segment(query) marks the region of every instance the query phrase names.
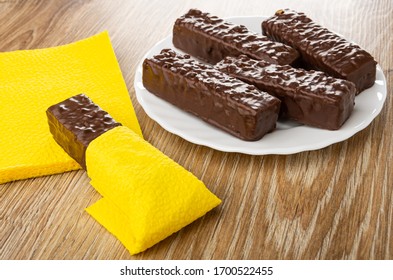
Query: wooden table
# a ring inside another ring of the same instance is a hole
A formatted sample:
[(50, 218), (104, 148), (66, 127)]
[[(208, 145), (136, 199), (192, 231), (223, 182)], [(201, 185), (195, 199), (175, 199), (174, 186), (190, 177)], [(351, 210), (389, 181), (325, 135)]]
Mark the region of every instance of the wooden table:
[[(261, 0), (247, 1), (175, 0), (167, 1), (110, 1), (100, 0), (28, 1), (6, 0), (0, 2), (0, 51), (41, 48), (65, 44), (108, 30), (143, 132), (148, 141), (200, 178), (224, 203), (200, 219), (141, 254), (132, 257), (118, 240), (86, 213), (84, 209), (99, 199), (99, 195), (90, 185), (85, 172), (79, 171), (8, 183), (0, 185), (0, 259), (393, 259), (393, 253), (393, 135), (392, 92), (393, 70), (393, 2), (389, 0), (342, 1), (338, 0), (274, 1)], [(287, 7), (305, 12), (316, 21), (358, 43), (372, 54), (384, 70), (388, 83), (388, 96), (381, 114), (365, 129), (347, 140), (319, 150), (289, 155), (254, 156), (222, 152), (190, 143), (166, 131), (148, 117), (136, 100), (133, 81), (136, 68), (146, 51), (158, 41), (170, 34), (175, 19), (191, 8), (197, 8), (222, 17), (252, 15), (271, 15), (278, 9)]]

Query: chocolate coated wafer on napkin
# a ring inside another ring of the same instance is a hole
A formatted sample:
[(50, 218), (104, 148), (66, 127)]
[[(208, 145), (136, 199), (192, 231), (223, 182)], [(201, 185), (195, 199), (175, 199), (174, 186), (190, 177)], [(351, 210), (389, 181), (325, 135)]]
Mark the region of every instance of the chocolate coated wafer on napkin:
[(221, 201), (207, 189), (203, 182), (144, 140), (136, 133), (127, 127), (121, 125), (85, 95), (78, 95), (50, 107), (47, 112), (50, 129), (54, 138), (75, 160), (84, 165), (91, 180), (91, 185), (104, 197), (95, 204), (87, 208), (88, 212), (101, 224), (117, 237), (125, 246), (131, 254), (142, 252), (200, 217), (218, 205)]

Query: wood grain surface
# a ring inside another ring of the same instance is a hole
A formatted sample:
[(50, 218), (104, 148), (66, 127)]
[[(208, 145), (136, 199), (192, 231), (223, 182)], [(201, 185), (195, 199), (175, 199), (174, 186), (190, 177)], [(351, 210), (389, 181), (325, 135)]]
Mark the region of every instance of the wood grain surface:
[[(147, 140), (201, 179), (224, 202), (218, 208), (141, 254), (132, 257), (118, 240), (86, 213), (85, 208), (101, 198), (89, 184), (89, 179), (83, 171), (79, 171), (8, 183), (0, 185), (0, 259), (393, 259), (393, 116), (392, 112), (393, 52), (393, 0), (348, 0), (293, 1), (289, 0), (218, 1), (204, 0), (155, 1), (55, 0), (47, 1), (1, 0), (0, 5), (0, 51), (41, 48), (65, 44), (108, 30), (142, 129)], [(222, 152), (190, 143), (166, 131), (147, 116), (135, 98), (133, 80), (137, 65), (147, 50), (170, 33), (175, 19), (191, 8), (198, 8), (222, 17), (253, 15), (271, 15), (278, 9), (287, 7), (305, 12), (316, 21), (356, 42), (371, 53), (383, 68), (388, 84), (388, 96), (382, 112), (367, 128), (345, 141), (319, 150), (289, 155), (254, 156)]]

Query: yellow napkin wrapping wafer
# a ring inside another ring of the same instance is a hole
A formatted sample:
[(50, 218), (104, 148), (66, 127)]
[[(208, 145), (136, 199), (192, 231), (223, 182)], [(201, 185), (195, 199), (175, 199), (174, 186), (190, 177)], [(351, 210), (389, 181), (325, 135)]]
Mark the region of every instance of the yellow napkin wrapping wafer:
[(85, 93), (98, 103), (118, 121), (134, 130), (138, 135), (142, 135), (118, 64), (107, 33), (104, 32), (89, 38), (67, 45), (44, 49), (17, 51), (0, 53), (0, 166), (0, 184), (10, 181), (44, 175), (53, 174), (80, 168), (78, 164), (65, 153), (54, 141), (49, 131), (45, 111), (50, 106), (79, 93)]
[(91, 184), (105, 197), (89, 208), (88, 212), (119, 239), (132, 254), (138, 253), (152, 246), (200, 217), (218, 205), (221, 201), (207, 189), (205, 185), (191, 173), (178, 164), (126, 127), (122, 126), (111, 129), (101, 135), (90, 143), (86, 151), (86, 162), (88, 175), (92, 179)]

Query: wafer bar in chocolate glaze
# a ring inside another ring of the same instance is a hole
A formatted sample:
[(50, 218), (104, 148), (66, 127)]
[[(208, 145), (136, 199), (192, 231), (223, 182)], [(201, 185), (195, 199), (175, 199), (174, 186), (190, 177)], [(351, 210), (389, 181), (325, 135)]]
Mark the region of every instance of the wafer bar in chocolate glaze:
[(290, 47), (280, 43), (272, 41), (266, 37), (248, 30), (245, 26), (232, 24), (209, 14), (192, 8), (188, 13), (177, 19), (173, 28), (173, 45), (177, 48), (186, 52), (200, 59), (213, 64), (218, 62), (227, 56), (235, 56), (244, 54), (256, 59), (263, 59), (273, 63), (284, 64), (292, 64), (296, 62), (299, 56), (296, 50)]
[(187, 55), (181, 55), (170, 49), (163, 49), (161, 53), (145, 60), (143, 64), (143, 84), (150, 92), (180, 108), (197, 116), (205, 121), (222, 129), (239, 138), (250, 141), (257, 140), (275, 128), (280, 106), (280, 100), (254, 87), (217, 70), (213, 66), (198, 62)]
[(50, 130), (56, 142), (75, 160), (86, 170), (85, 153), (90, 142), (105, 132), (113, 128), (122, 125), (117, 122), (105, 111), (95, 104), (84, 94), (79, 94), (52, 106), (47, 109), (46, 113)]
[(357, 45), (349, 42), (345, 39), (314, 22), (304, 14), (286, 9), (277, 11), (274, 16), (262, 22), (262, 30), (265, 35), (274, 40), (290, 45), (299, 51), (302, 61), (306, 67), (323, 71), (335, 77), (351, 81), (355, 84), (359, 93), (365, 89), (370, 87), (375, 83), (376, 69), (376, 63), (373, 57), (369, 53), (362, 49)]
[(340, 128), (350, 115), (353, 109), (356, 90), (355, 85), (351, 82), (329, 76), (322, 72), (312, 70), (308, 71), (298, 68), (294, 68), (288, 65), (277, 65), (262, 61), (253, 60), (246, 56), (242, 55), (237, 58), (231, 57), (227, 57), (214, 67), (234, 77), (254, 85), (261, 90), (265, 91), (275, 96), (281, 100), (281, 113), (282, 115), (295, 120), (301, 123), (326, 129), (335, 130)]

